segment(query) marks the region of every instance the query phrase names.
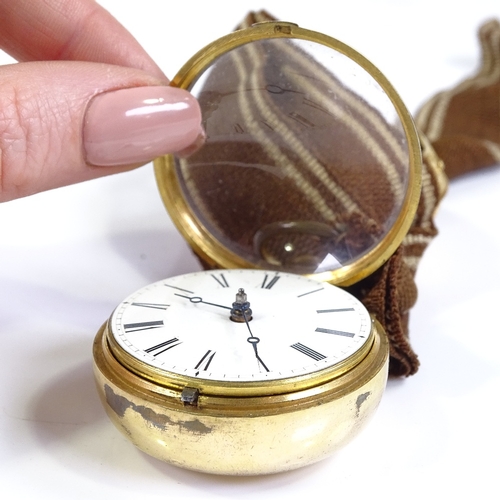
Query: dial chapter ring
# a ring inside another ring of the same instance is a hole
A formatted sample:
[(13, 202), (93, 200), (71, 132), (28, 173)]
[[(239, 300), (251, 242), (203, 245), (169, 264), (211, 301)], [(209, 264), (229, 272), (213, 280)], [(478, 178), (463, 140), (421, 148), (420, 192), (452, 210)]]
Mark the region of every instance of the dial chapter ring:
[(175, 390), (181, 390), (185, 387), (200, 387), (203, 393), (218, 396), (244, 397), (282, 395), (311, 388), (336, 379), (351, 371), (363, 361), (372, 350), (376, 337), (380, 335), (380, 331), (373, 326), (369, 337), (362, 347), (346, 359), (328, 368), (302, 375), (275, 380), (249, 382), (221, 381), (195, 378), (161, 370), (134, 357), (124, 350), (109, 333), (109, 326), (106, 326), (106, 350), (123, 366), (141, 378), (149, 381), (156, 385)]

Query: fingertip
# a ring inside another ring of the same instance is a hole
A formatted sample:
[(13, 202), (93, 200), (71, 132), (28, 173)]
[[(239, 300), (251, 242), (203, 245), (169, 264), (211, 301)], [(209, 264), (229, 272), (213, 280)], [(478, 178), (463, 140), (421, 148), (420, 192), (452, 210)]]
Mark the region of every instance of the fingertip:
[(89, 104), (84, 118), (83, 141), (86, 160), (89, 164), (97, 166), (113, 166), (143, 163), (165, 154), (188, 151), (193, 152), (203, 141), (204, 134), (201, 124), (201, 111), (197, 100), (185, 90), (167, 86), (147, 86), (122, 89), (103, 93), (94, 97)]

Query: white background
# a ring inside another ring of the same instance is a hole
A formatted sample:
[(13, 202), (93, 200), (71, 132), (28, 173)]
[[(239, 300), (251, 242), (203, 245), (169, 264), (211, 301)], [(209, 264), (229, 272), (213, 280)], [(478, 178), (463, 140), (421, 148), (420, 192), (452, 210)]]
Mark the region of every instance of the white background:
[[(423, 365), (416, 377), (390, 383), (378, 413), (365, 431), (348, 447), (324, 462), (293, 472), (264, 477), (242, 478), (214, 477), (186, 471), (159, 462), (138, 451), (108, 422), (95, 392), (91, 369), (91, 345), (96, 331), (120, 300), (141, 286), (162, 278), (199, 268), (162, 207), (150, 165), (136, 171), (54, 191), (0, 205), (0, 486), (3, 498), (16, 499), (122, 499), (301, 498), (312, 494), (354, 500), (383, 494), (385, 499), (455, 497), (494, 498), (498, 493), (498, 400), (500, 393), (499, 333), (500, 291), (500, 169), (494, 168), (453, 182), (437, 217), (440, 233), (427, 252), (418, 273), (419, 301), (411, 316), (411, 339)], [(392, 82), (412, 112), (434, 93), (459, 81), (477, 68), (479, 51), (475, 32), (481, 22), (500, 13), (499, 0), (462, 2), (432, 0), (323, 2), (318, 0), (253, 2), (193, 1), (101, 1), (137, 38), (171, 77), (184, 62), (206, 43), (230, 31), (249, 9), (266, 8), (277, 17), (329, 34), (353, 46), (376, 64)]]

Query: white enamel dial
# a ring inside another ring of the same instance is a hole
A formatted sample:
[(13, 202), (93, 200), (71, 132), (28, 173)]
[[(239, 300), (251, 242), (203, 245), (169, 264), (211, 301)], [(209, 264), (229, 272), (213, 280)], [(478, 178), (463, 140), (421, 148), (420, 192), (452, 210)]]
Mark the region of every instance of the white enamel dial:
[[(298, 275), (258, 270), (219, 270), (200, 272), (173, 277), (147, 286), (136, 292), (119, 305), (112, 316), (110, 324), (111, 334), (122, 349), (135, 358), (153, 367), (184, 376), (216, 381), (241, 382), (276, 380), (308, 374), (334, 366), (353, 355), (366, 343), (371, 331), (371, 318), (362, 304), (354, 297), (342, 289)], [(235, 315), (234, 302), (238, 304), (250, 303), (251, 315), (248, 311), (240, 315), (240, 322), (234, 321)]]

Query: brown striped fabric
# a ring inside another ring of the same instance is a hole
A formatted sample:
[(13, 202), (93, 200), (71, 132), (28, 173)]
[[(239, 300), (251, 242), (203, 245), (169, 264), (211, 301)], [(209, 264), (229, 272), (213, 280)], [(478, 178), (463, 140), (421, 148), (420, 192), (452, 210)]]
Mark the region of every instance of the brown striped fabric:
[(491, 20), (483, 25), (478, 32), (482, 53), (482, 63), (477, 73), (450, 90), (439, 93), (427, 102), (416, 115), (416, 124), (427, 136), (438, 154), (444, 161), (448, 177), (452, 178), (470, 171), (500, 163), (500, 24), (498, 20)]
[(482, 63), (477, 73), (450, 90), (439, 93), (427, 102), (416, 115), (415, 120), (419, 129), (423, 152), (423, 187), (418, 212), (411, 229), (400, 248), (386, 266), (367, 279), (368, 287), (361, 283), (355, 286), (355, 290), (368, 308), (378, 316), (384, 318), (383, 322), (391, 341), (391, 360), (390, 371), (393, 376), (411, 375), (418, 369), (418, 360), (408, 341), (408, 314), (417, 293), (413, 278), (422, 254), (436, 233), (432, 218), (435, 209), (446, 190), (446, 178), (452, 178), (478, 169), (500, 164), (500, 23), (496, 20), (490, 20), (479, 29), (479, 37), (482, 53)]

